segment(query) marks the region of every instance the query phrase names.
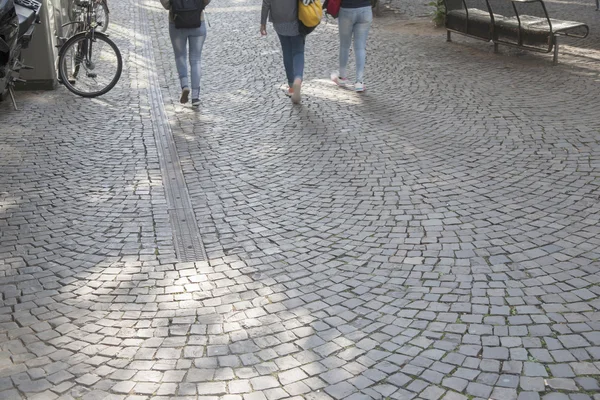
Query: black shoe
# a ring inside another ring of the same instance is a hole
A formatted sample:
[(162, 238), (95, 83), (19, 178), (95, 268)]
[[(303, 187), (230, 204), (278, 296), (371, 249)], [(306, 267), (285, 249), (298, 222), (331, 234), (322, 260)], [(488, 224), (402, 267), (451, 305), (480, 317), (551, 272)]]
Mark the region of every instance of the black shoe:
[(190, 90), (188, 87), (184, 87), (182, 90), (181, 96), (180, 99), (180, 103), (184, 104), (188, 102), (188, 101)]

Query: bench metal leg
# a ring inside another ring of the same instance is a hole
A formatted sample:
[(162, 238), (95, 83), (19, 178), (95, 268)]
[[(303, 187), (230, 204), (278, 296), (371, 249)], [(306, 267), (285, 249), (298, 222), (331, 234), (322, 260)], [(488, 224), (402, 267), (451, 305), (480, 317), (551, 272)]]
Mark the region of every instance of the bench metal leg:
[(558, 64), (558, 60), (559, 48), (558, 36), (554, 35), (554, 52), (553, 61), (553, 65), (557, 65)]
[[(452, 41), (451, 38), (451, 31), (448, 30), (447, 33), (447, 42), (451, 42)], [(599, 1), (600, 1), (600, 0), (596, 0)]]
[(600, 0), (596, 0), (596, 11), (600, 11)]

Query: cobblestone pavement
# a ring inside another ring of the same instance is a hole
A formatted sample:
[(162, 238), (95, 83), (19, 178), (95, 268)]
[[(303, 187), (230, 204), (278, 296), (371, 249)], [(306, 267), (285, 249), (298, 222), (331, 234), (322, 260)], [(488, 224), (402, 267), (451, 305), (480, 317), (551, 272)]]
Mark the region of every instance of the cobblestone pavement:
[[(444, 33), (418, 21), (403, 21), (389, 14), (377, 20), (369, 44), (366, 94), (360, 95), (336, 88), (326, 79), (336, 63), (335, 23), (324, 24), (308, 38), (306, 81), (302, 106), (292, 106), (281, 90), (284, 77), (275, 33), (258, 38), (259, 1), (212, 0), (209, 33), (204, 50), (202, 104), (198, 112), (178, 104), (178, 89), (164, 11), (155, 0), (113, 2), (111, 36), (122, 50), (126, 67), (118, 87), (98, 100), (76, 98), (62, 88), (52, 93), (19, 93), (20, 113), (0, 103), (0, 399), (286, 399), (600, 400), (600, 148), (598, 36), (566, 43), (559, 67), (551, 67), (550, 56), (505, 51), (495, 56), (487, 45), (465, 38), (446, 44)], [(161, 167), (151, 92), (159, 86), (208, 260), (187, 263), (177, 259)], [(565, 1), (559, 9), (598, 28), (599, 17), (591, 3)]]

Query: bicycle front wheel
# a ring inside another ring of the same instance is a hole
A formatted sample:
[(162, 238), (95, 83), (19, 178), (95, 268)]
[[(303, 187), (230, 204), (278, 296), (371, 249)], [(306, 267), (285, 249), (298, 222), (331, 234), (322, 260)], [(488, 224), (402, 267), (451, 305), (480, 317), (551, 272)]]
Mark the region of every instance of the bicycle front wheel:
[(101, 0), (95, 4), (94, 7), (96, 15), (96, 21), (98, 24), (100, 32), (104, 32), (108, 29), (109, 21), (109, 12), (106, 0)]
[(93, 35), (88, 32), (82, 32), (70, 38), (61, 49), (58, 62), (60, 78), (69, 91), (83, 97), (94, 97), (102, 95), (111, 90), (117, 83), (122, 72), (122, 59), (119, 48), (105, 35), (96, 31)]

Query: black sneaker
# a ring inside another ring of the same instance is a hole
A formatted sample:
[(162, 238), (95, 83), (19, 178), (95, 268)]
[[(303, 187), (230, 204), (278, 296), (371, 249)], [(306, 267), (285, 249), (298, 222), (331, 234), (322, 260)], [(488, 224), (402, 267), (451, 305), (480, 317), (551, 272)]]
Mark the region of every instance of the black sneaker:
[(200, 100), (198, 99), (192, 99), (192, 107), (194, 108), (199, 107), (200, 103)]
[(180, 99), (180, 103), (184, 104), (188, 102), (190, 90), (188, 87), (184, 87), (182, 90), (182, 91)]

